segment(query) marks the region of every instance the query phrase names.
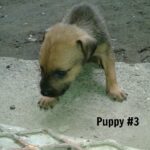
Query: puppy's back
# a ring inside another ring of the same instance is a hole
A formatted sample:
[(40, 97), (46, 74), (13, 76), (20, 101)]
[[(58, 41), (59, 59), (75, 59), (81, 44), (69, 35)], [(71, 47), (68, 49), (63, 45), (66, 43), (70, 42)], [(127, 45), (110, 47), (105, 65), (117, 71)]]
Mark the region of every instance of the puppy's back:
[(89, 34), (95, 38), (96, 38), (98, 43), (107, 42), (109, 41), (109, 35), (107, 30), (106, 27), (104, 20), (98, 11), (94, 6), (87, 4), (83, 3), (85, 4), (80, 4), (75, 6), (72, 8), (71, 9), (65, 17), (64, 17), (62, 22), (65, 23), (69, 24), (73, 24), (87, 31), (88, 33)]
[(73, 7), (70, 11), (71, 12), (68, 12), (67, 16), (64, 21), (65, 21), (70, 24), (74, 24), (81, 25), (82, 23), (89, 22), (91, 19), (92, 17), (93, 21), (97, 21), (95, 23), (98, 21), (96, 17), (95, 11), (94, 10), (91, 5), (85, 4), (79, 4), (81, 5), (77, 5)]

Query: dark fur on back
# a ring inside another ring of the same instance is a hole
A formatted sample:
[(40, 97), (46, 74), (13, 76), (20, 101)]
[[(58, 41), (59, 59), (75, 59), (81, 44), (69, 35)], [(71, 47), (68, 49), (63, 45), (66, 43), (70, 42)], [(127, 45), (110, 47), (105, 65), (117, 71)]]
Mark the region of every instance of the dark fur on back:
[(88, 4), (80, 4), (75, 6), (74, 6), (63, 19), (63, 23), (74, 24), (88, 32), (88, 34), (89, 34), (96, 39), (99, 44), (105, 42), (109, 42), (109, 35), (106, 28), (104, 21), (101, 16), (98, 12), (95, 7)]

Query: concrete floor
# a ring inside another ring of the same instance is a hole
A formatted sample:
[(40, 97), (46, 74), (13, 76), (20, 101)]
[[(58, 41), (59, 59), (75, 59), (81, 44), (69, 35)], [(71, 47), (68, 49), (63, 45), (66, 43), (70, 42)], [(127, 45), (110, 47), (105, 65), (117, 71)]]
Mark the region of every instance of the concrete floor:
[[(113, 139), (124, 145), (144, 149), (150, 149), (150, 142), (149, 144), (150, 136), (150, 82), (150, 63), (138, 64), (131, 65), (123, 63), (117, 63), (116, 68), (117, 69), (118, 81), (128, 94), (128, 100), (122, 103), (114, 102), (107, 97), (105, 93), (104, 75), (103, 71), (93, 65), (86, 65), (83, 71), (78, 78), (72, 85), (65, 95), (61, 97), (59, 102), (54, 109), (46, 111), (41, 110), (36, 106), (40, 96), (38, 84), (39, 84), (39, 70), (38, 61), (24, 60), (13, 58), (0, 57), (0, 107), (1, 105), (0, 114), (0, 123), (18, 126), (31, 129), (40, 128), (51, 128), (56, 131), (70, 136), (88, 138), (100, 140), (109, 139)], [(125, 119), (125, 121), (122, 128), (116, 127), (97, 126), (96, 120), (98, 116), (107, 119)], [(139, 117), (139, 126), (127, 126), (126, 121), (128, 117)], [(9, 109), (13, 104), (16, 109)]]

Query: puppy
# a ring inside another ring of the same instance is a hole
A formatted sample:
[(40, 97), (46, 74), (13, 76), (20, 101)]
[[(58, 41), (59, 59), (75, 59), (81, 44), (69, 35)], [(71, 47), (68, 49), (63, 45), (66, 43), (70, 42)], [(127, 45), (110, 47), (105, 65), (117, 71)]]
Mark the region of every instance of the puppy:
[(104, 70), (106, 78), (106, 90), (109, 95), (114, 99), (118, 101), (122, 101), (127, 98), (127, 94), (120, 89), (117, 82), (115, 70), (115, 64), (110, 41), (109, 35), (105, 26), (104, 21), (101, 17), (97, 12), (93, 6), (86, 4), (81, 4), (73, 7), (63, 19), (61, 22), (49, 28), (45, 36), (44, 41), (41, 47), (39, 60), (41, 69), (41, 79), (40, 83), (41, 93), (44, 97), (39, 101), (39, 106), (46, 109), (53, 106), (59, 96), (63, 95), (80, 72), (84, 64), (88, 62), (92, 61), (102, 66)]

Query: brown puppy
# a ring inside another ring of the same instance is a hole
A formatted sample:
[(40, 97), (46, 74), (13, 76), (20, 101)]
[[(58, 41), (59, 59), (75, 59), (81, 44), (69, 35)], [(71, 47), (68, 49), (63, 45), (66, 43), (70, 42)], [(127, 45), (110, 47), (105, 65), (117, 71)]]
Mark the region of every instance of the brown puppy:
[(64, 92), (68, 89), (70, 85), (75, 79), (80, 72), (81, 69), (86, 62), (93, 61), (100, 65), (101, 64), (105, 72), (106, 80), (106, 90), (109, 95), (116, 100), (121, 101), (126, 100), (127, 94), (122, 91), (118, 85), (116, 78), (115, 69), (115, 65), (108, 33), (105, 27), (103, 19), (101, 19), (100, 15), (96, 12), (94, 7), (86, 4), (82, 4), (73, 7), (70, 12), (66, 15), (61, 23), (59, 23), (48, 29), (47, 33), (46, 33), (44, 41), (41, 48), (40, 55), (41, 76), (42, 76), (40, 84), (41, 92), (42, 95), (50, 98), (42, 98), (39, 102), (39, 106), (42, 108), (47, 108), (52, 105), (52, 101), (56, 98), (64, 94)]

